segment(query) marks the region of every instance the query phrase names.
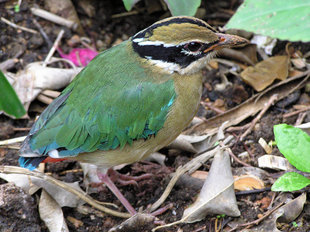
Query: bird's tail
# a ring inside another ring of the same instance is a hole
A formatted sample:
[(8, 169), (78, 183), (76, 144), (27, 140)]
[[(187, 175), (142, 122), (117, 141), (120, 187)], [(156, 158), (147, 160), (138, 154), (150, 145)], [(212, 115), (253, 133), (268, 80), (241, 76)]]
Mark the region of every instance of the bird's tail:
[(19, 163), (21, 167), (26, 168), (32, 171), (33, 170), (43, 161), (47, 158), (47, 156), (33, 157), (22, 157), (22, 155), (19, 159)]

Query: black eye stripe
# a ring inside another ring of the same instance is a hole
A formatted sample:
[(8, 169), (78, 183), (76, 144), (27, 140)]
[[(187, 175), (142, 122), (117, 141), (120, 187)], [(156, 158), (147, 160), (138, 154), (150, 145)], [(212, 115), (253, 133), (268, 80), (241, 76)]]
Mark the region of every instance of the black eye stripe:
[(165, 62), (178, 64), (179, 65), (183, 68), (185, 68), (193, 62), (205, 56), (209, 53), (213, 51), (211, 50), (206, 53), (202, 52), (203, 51), (217, 43), (219, 42), (217, 41), (214, 42), (206, 44), (202, 43), (201, 42), (200, 52), (194, 54), (188, 53), (184, 53), (185, 47), (185, 45), (166, 47), (162, 44), (158, 45), (139, 45), (139, 42), (133, 42), (132, 45), (135, 52), (141, 57), (147, 59), (155, 60), (159, 60)]

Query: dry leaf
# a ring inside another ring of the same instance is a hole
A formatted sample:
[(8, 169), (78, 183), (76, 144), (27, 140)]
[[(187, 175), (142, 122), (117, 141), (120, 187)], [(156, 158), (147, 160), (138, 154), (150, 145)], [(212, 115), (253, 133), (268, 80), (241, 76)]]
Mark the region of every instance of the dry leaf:
[(251, 38), (251, 43), (256, 44), (258, 48), (260, 48), (264, 50), (267, 55), (271, 55), (272, 53), (273, 48), (275, 47), (276, 43), (277, 40), (267, 36), (259, 35), (254, 35), (252, 39)]
[(35, 62), (27, 65), (25, 69), (20, 71), (16, 74), (11, 73), (7, 71), (5, 74), (8, 80), (13, 87), (26, 110), (27, 110), (30, 104), (43, 90), (48, 89), (56, 90), (64, 87), (68, 85), (72, 80), (79, 72), (82, 68), (66, 69), (43, 67), (41, 62)]
[[(83, 201), (75, 195), (51, 183), (40, 178), (21, 174), (8, 174), (0, 173), (0, 178), (1, 178), (9, 182), (13, 182), (16, 185), (22, 188), (24, 191), (34, 193), (36, 189), (42, 188), (48, 192), (56, 201), (61, 207), (67, 206), (70, 207), (76, 207), (79, 205), (84, 203), (84, 201)], [(78, 182), (73, 182), (75, 183), (65, 183), (68, 185), (80, 191), (82, 191), (82, 190), (79, 186)]]
[(167, 148), (172, 149), (176, 149), (193, 153), (195, 153), (197, 152), (190, 142), (182, 135), (181, 135), (177, 137), (171, 144), (167, 146)]
[[(257, 94), (249, 99), (245, 102), (222, 114), (209, 119), (199, 124), (194, 126), (186, 131), (186, 134), (193, 134), (191, 133), (200, 134), (207, 134), (210, 136), (215, 134), (218, 132), (218, 128), (224, 123), (222, 122), (229, 122), (223, 125), (223, 130), (228, 127), (239, 123), (250, 116), (254, 115), (262, 109), (264, 108), (265, 104), (269, 100), (272, 95), (277, 94), (279, 100), (284, 98), (294, 90), (302, 88), (305, 84), (308, 78), (306, 75), (310, 73), (308, 70), (300, 75), (290, 78), (277, 84), (270, 87), (262, 94)], [(301, 80), (299, 79), (304, 78)]]
[(39, 211), (40, 217), (48, 228), (50, 232), (69, 232), (68, 228), (65, 221), (62, 210), (58, 203), (44, 190), (42, 190), (42, 191), (39, 204)]
[(227, 152), (219, 151), (215, 156), (208, 176), (200, 193), (198, 198), (195, 203), (185, 210), (183, 216), (181, 220), (183, 222), (192, 223), (204, 219), (206, 215), (211, 214), (224, 214), (235, 217), (240, 216), (240, 212), (237, 205), (235, 194), (233, 186), (234, 180), (231, 172), (230, 161), (230, 157)]
[(203, 180), (205, 180), (207, 178), (208, 174), (208, 172), (199, 170), (195, 171), (195, 172), (191, 174), (191, 177), (197, 178)]
[(261, 232), (279, 232), (281, 231), (277, 229), (277, 222), (288, 223), (292, 222), (294, 220), (299, 216), (303, 209), (304, 205), (306, 201), (306, 193), (303, 193), (303, 194), (281, 207), (260, 223), (256, 228), (252, 228), (248, 230), (244, 230), (242, 231), (252, 232), (256, 232), (254, 231)]
[(267, 154), (271, 154), (272, 150), (272, 147), (268, 145), (266, 141), (262, 138), (260, 138), (258, 142), (260, 144)]
[(290, 163), (289, 164), (288, 160), (282, 157), (273, 155), (265, 155), (259, 158), (258, 159), (258, 166), (261, 168), (268, 168), (278, 170), (283, 170), (285, 171), (294, 169)]
[(284, 80), (288, 77), (289, 59), (287, 56), (275, 56), (263, 61), (262, 61), (258, 63), (253, 67), (249, 67), (244, 70), (241, 74), (243, 81), (250, 85), (257, 91), (261, 91), (263, 90), (271, 84), (272, 84), (275, 79)]
[(235, 178), (234, 186), (235, 190), (244, 191), (256, 189), (263, 189), (265, 186), (263, 181), (257, 177), (252, 175), (242, 175), (244, 176), (239, 176)]

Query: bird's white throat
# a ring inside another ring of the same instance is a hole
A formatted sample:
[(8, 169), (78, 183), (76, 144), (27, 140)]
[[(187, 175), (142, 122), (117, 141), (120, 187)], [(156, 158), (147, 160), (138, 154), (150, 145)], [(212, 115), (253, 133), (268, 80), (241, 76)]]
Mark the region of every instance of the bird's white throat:
[(171, 74), (175, 72), (176, 72), (182, 75), (186, 75), (193, 74), (199, 71), (204, 67), (205, 67), (208, 62), (216, 55), (216, 52), (212, 52), (201, 58), (193, 62), (187, 66), (183, 68), (178, 64), (170, 62), (166, 62), (161, 60), (153, 60), (152, 57), (146, 57), (150, 63), (151, 64), (161, 69), (163, 72)]

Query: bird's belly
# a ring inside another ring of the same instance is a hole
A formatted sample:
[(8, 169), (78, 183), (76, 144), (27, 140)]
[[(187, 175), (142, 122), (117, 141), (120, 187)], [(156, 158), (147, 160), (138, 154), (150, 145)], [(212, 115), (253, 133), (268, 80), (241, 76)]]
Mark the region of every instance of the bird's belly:
[(175, 86), (177, 97), (169, 112), (163, 127), (154, 137), (154, 135), (147, 140), (141, 139), (134, 141), (131, 145), (127, 144), (121, 149), (119, 148), (113, 150), (103, 151), (98, 150), (90, 153), (83, 153), (73, 158), (79, 161), (99, 165), (107, 168), (121, 164), (129, 164), (143, 159), (152, 153), (162, 148), (172, 142), (186, 127), (189, 124), (196, 113), (200, 100), (202, 88), (201, 74), (196, 74), (175, 81)]

